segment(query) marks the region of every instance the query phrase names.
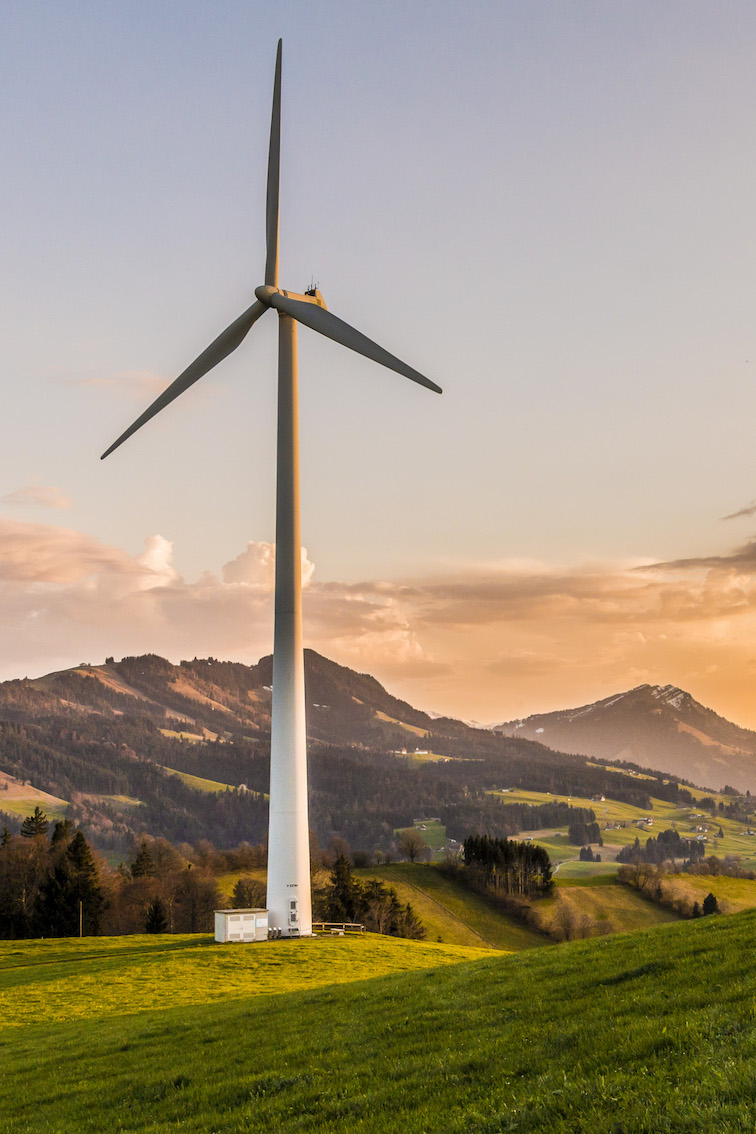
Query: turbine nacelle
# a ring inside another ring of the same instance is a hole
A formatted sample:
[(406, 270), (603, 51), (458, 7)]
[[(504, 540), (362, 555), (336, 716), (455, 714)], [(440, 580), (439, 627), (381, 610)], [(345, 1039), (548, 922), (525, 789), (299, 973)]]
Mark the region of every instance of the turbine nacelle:
[(328, 309), (319, 290), (314, 288), (302, 294), (284, 290), (266, 284), (255, 288), (255, 296), (259, 301), (267, 306), (276, 306), (275, 297), (279, 295), (294, 300), (313, 304), (327, 311)]

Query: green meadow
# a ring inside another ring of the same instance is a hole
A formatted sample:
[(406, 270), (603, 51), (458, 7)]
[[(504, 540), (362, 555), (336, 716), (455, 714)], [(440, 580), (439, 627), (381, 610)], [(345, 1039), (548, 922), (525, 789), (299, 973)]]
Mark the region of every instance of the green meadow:
[[(693, 818), (703, 814), (697, 807), (677, 807), (666, 801), (652, 797), (652, 808), (646, 809), (608, 798), (603, 801), (582, 797), (513, 789), (494, 793), (505, 803), (543, 804), (555, 800), (568, 803), (572, 806), (593, 809), (608, 851), (596, 848), (605, 861), (600, 864), (575, 864), (580, 872), (591, 873), (606, 870), (606, 860), (613, 860), (618, 848), (634, 842), (637, 836), (643, 845), (646, 839), (674, 826), (682, 836), (694, 838), (704, 833), (706, 854), (721, 857), (732, 855), (739, 857), (745, 868), (756, 869), (756, 836), (746, 836), (746, 824), (718, 815)], [(533, 835), (533, 839), (547, 849), (555, 866), (560, 865), (560, 876), (565, 867), (560, 864), (569, 864), (569, 871), (574, 877), (572, 860), (577, 860), (579, 848), (570, 844), (566, 828), (551, 828)], [(697, 799), (708, 795), (718, 803), (728, 801), (722, 794), (696, 791)], [(633, 824), (643, 818), (650, 818), (653, 824), (648, 829), (638, 828)], [(624, 822), (627, 826), (604, 830), (605, 824)], [(705, 825), (709, 830), (701, 833), (695, 829)], [(717, 837), (721, 826), (723, 838)]]
[(360, 878), (375, 878), (394, 888), (401, 903), (409, 902), (425, 928), (427, 940), (465, 946), (517, 951), (548, 944), (548, 939), (505, 916), (487, 900), (446, 875), (433, 866), (421, 864), (398, 863), (388, 866), (364, 868), (354, 872)]
[(0, 1018), (3, 1030), (25, 1026), (30, 1016), (49, 1021), (106, 1019), (152, 1010), (233, 1000), (322, 986), (420, 967), (436, 967), (484, 955), (483, 951), (422, 942), (407, 950), (397, 938), (368, 935), (357, 938), (313, 938), (296, 942), (286, 941), (254, 946), (218, 946), (211, 935), (139, 935), (119, 937), (0, 942)]
[(164, 766), (164, 770), (170, 774), (176, 776), (189, 786), (194, 788), (199, 791), (208, 792), (222, 792), (233, 789), (233, 785), (196, 776), (195, 775)]
[(269, 1131), (405, 1134), (702, 1134), (753, 1131), (756, 1084), (756, 912), (751, 911), (510, 955), (394, 941), (346, 938), (222, 947), (200, 938), (2, 944), (0, 982), (6, 998), (0, 1020), (0, 1128), (4, 1134), (117, 1132), (215, 1134)]

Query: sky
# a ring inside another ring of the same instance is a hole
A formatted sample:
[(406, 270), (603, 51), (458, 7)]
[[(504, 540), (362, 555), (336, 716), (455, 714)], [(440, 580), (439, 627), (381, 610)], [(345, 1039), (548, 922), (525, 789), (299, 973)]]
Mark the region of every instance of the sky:
[(215, 336), (250, 304), (264, 271), (264, 200), (272, 79), (277, 39), (283, 37), (281, 286), (297, 292), (317, 282), (330, 309), (444, 387), (438, 396), (301, 328), (299, 338), (305, 639), (322, 654), (374, 676), (419, 708), (489, 723), (585, 703), (645, 682), (679, 685), (726, 717), (756, 729), (756, 345), (754, 341), (756, 9), (748, 0), (612, 0), (380, 3), (167, 0), (123, 3), (0, 1), (0, 208), (4, 222), (0, 301), (3, 444), (0, 450), (0, 680), (138, 653), (254, 661), (271, 650), (274, 541), (276, 327), (269, 313), (233, 355), (101, 464), (99, 455)]

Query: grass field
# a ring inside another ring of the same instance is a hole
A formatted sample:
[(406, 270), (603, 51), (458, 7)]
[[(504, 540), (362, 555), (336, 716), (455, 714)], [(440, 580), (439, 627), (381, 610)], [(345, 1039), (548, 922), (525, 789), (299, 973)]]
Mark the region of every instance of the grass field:
[(615, 883), (610, 876), (605, 884), (601, 884), (604, 880), (599, 876), (586, 884), (576, 884), (557, 887), (553, 898), (545, 900), (538, 905), (547, 917), (555, 913), (557, 902), (565, 905), (580, 915), (584, 915), (594, 923), (597, 931), (608, 933), (625, 932), (649, 928), (666, 923), (680, 920), (679, 915), (666, 908), (651, 902), (629, 887)]
[(723, 876), (682, 874), (669, 876), (679, 886), (684, 886), (700, 904), (709, 892), (713, 893), (720, 903), (726, 903), (729, 912), (735, 912), (756, 907), (756, 880), (742, 879)]
[(567, 860), (560, 866), (556, 875), (557, 880), (570, 879), (582, 879), (601, 876), (611, 878), (616, 878), (619, 868), (619, 863), (610, 861), (597, 863), (583, 862), (576, 860)]
[(24, 818), (32, 814), (36, 806), (40, 806), (49, 820), (55, 820), (64, 818), (68, 810), (69, 804), (63, 801), (53, 803), (49, 802), (50, 796), (46, 801), (36, 798), (28, 800), (20, 799), (5, 799), (0, 796), (0, 812)]
[(192, 774), (176, 770), (164, 765), (164, 770), (170, 774), (176, 776), (189, 786), (194, 788), (199, 791), (219, 793), (232, 789), (234, 785), (232, 785), (196, 776)]
[(436, 852), (443, 851), (446, 843), (446, 827), (440, 821), (422, 820), (415, 823), (413, 827), (394, 829), (393, 833), (395, 837), (403, 830), (417, 830), (424, 840), (427, 846), (432, 850)]
[[(425, 864), (396, 863), (386, 866), (364, 868), (354, 871), (358, 878), (376, 878), (394, 888), (401, 903), (410, 903), (424, 926), (427, 941), (516, 952), (553, 943), (546, 933), (531, 929), (506, 914), (492, 902), (470, 890), (434, 866)], [(678, 915), (644, 898), (633, 889), (618, 883), (615, 864), (603, 874), (569, 874), (562, 868), (555, 877), (556, 889), (554, 898), (535, 901), (535, 907), (546, 923), (555, 916), (558, 904), (564, 904), (593, 921), (592, 934), (627, 931), (652, 927), (678, 919)], [(727, 913), (756, 904), (756, 883), (740, 883), (744, 897), (742, 901), (729, 901), (729, 887), (721, 886), (713, 891), (727, 903)], [(226, 903), (230, 903), (233, 887), (239, 878), (252, 877), (265, 884), (264, 868), (221, 875), (217, 880)], [(702, 895), (690, 890), (691, 900), (705, 896), (716, 882), (737, 882), (732, 878), (701, 881)], [(326, 872), (319, 877), (320, 884), (326, 884), (329, 876)], [(683, 875), (680, 885), (685, 887), (689, 876)], [(587, 866), (592, 865), (577, 863), (568, 865)]]
[[(163, 941), (132, 939), (132, 956), (76, 957), (74, 941), (42, 947), (24, 942), (25, 966), (0, 970), (0, 988), (13, 981), (12, 1010), (0, 1016), (0, 1123), (3, 1134), (131, 1132), (135, 1134), (237, 1134), (266, 1131), (324, 1134), (660, 1134), (733, 1134), (753, 1130), (756, 1081), (756, 953), (756, 912), (713, 918), (509, 956), (489, 953), (485, 958), (362, 978), (357, 964), (371, 961), (362, 939), (220, 947), (186, 939), (173, 952), (185, 965), (160, 983), (194, 988), (195, 1002), (154, 1005), (151, 991), (159, 966), (140, 987), (143, 950), (156, 959)], [(80, 995), (87, 974), (103, 986), (129, 972), (135, 999), (121, 1002), (122, 1015)], [(208, 974), (228, 971), (226, 965), (248, 967), (247, 988), (219, 1001)], [(393, 942), (409, 968), (428, 946)], [(281, 960), (272, 983), (257, 981), (266, 954)], [(45, 1002), (26, 1003), (26, 990), (40, 984)], [(49, 1014), (54, 1003), (60, 1016), (83, 1004), (87, 1011), (57, 1021)], [(103, 942), (83, 942), (84, 950), (102, 951)], [(309, 971), (310, 961), (323, 963), (318, 977)], [(296, 988), (300, 976), (310, 987)]]
[(395, 888), (399, 899), (403, 904), (409, 901), (425, 928), (428, 941), (515, 951), (549, 944), (548, 938), (529, 930), (503, 915), (482, 897), (465, 888), (433, 867), (419, 864), (396, 864), (385, 867), (366, 868), (355, 872), (361, 878), (376, 878)]
[(409, 949), (398, 939), (373, 935), (356, 938), (311, 938), (301, 942), (283, 941), (257, 946), (218, 946), (211, 935), (145, 935), (120, 937), (38, 941), (0, 942), (0, 1018), (2, 1029), (22, 1026), (35, 1015), (48, 1021), (118, 1017), (157, 1008), (164, 1009), (244, 998), (357, 980), (376, 975), (432, 967), (483, 956), (483, 950), (417, 942)]

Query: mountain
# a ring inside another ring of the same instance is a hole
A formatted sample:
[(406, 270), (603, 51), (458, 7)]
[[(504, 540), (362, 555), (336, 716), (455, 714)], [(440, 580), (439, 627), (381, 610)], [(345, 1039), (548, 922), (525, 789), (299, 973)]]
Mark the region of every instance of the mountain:
[[(272, 661), (270, 656), (251, 666), (205, 658), (173, 664), (153, 654), (48, 674), (40, 679), (0, 682), (0, 824), (13, 830), (38, 803), (52, 815), (66, 812), (100, 848), (124, 854), (143, 833), (167, 838), (176, 843), (207, 839), (221, 847), (264, 841), (267, 829)], [(502, 837), (526, 829), (594, 819), (592, 812), (579, 815), (565, 803), (523, 804), (496, 793), (503, 787), (585, 798), (603, 795), (648, 809), (651, 795), (684, 805), (693, 797), (670, 776), (639, 777), (519, 736), (509, 737), (447, 718), (433, 718), (392, 695), (376, 680), (306, 650), (305, 673), (308, 724), (310, 821), (321, 845), (340, 835), (355, 849), (390, 850), (394, 831), (424, 816), (439, 817), (448, 837), (459, 841), (474, 831)]]
[(643, 684), (628, 691), (578, 708), (536, 715), (494, 726), (494, 731), (506, 736), (532, 739), (560, 751), (631, 763), (673, 774), (681, 779), (719, 790), (724, 784), (732, 785), (742, 792), (756, 792), (756, 732), (737, 726), (696, 701), (690, 694), (672, 685), (660, 686)]

